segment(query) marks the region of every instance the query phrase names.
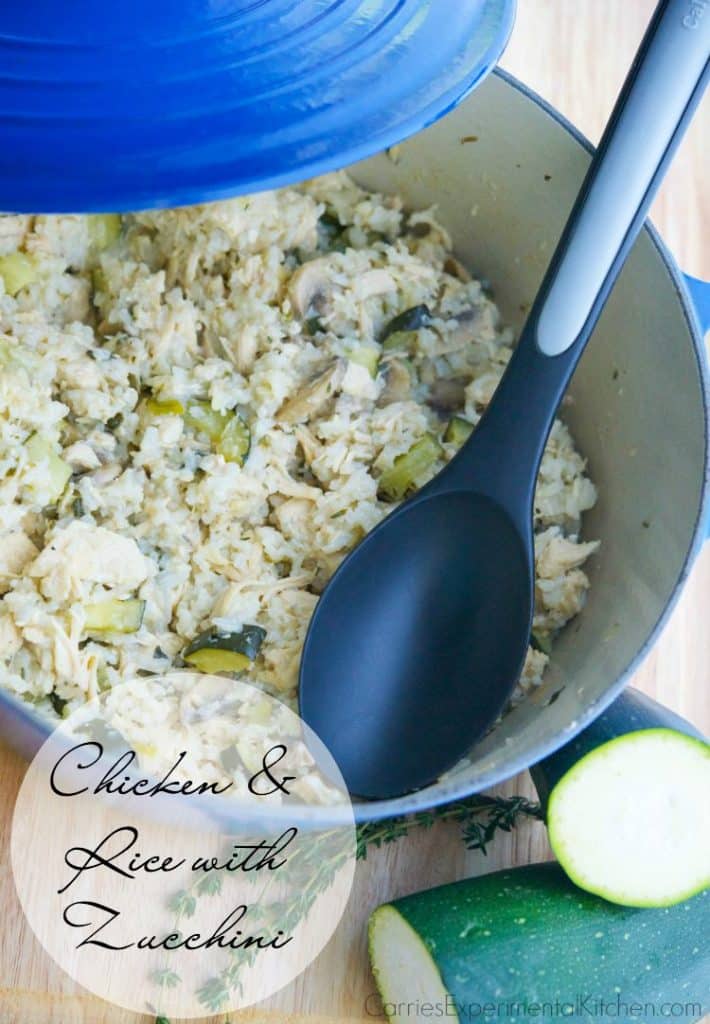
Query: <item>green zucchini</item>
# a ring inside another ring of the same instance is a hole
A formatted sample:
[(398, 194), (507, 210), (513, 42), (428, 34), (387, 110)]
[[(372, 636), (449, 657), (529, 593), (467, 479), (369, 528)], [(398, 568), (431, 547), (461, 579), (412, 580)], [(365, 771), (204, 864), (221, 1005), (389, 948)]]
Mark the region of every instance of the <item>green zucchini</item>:
[(189, 665), (205, 673), (239, 672), (248, 668), (258, 655), (266, 634), (264, 629), (256, 625), (245, 625), (239, 632), (223, 632), (213, 627), (199, 635), (185, 648), (182, 658)]
[(304, 323), (304, 328), (305, 332), (309, 337), (313, 337), (320, 332), (323, 331), (323, 322), (321, 317), (315, 316), (307, 319)]
[(468, 439), (473, 431), (473, 424), (462, 416), (455, 416), (450, 419), (445, 431), (443, 438), (444, 442), (454, 444), (460, 447)]
[(39, 269), (36, 259), (30, 254), (17, 251), (0, 257), (0, 276), (3, 280), (6, 294), (14, 296), (23, 288), (37, 280), (39, 276)]
[(116, 242), (120, 235), (121, 229), (121, 217), (117, 214), (92, 214), (87, 216), (88, 231), (91, 244), (99, 251), (106, 249)]
[[(376, 909), (369, 922), (369, 947), (374, 976), (389, 1020), (413, 1024), (441, 1016), (455, 1024), (466, 1024), (474, 1019), (505, 1024), (527, 1021), (529, 1016), (585, 1023), (600, 1015), (618, 1021), (644, 1022), (662, 1014), (660, 1003), (682, 1003), (684, 1021), (698, 1020), (710, 1006), (708, 988), (710, 973), (710, 892), (701, 893), (682, 906), (659, 909), (621, 908), (577, 889), (556, 863), (546, 863), (504, 870), (408, 896)], [(653, 1004), (656, 1013), (634, 1014), (624, 1007), (634, 1004)], [(601, 999), (610, 1009), (605, 1013), (598, 1009)]]
[(107, 293), (109, 290), (108, 281), (105, 273), (102, 267), (98, 266), (92, 269), (90, 274), (93, 292)]
[(389, 321), (382, 332), (379, 340), (382, 344), (391, 336), (400, 332), (415, 332), (420, 328), (428, 326), (431, 322), (432, 316), (428, 306), (420, 304), (403, 311)]
[(216, 450), (227, 461), (243, 465), (249, 453), (251, 445), (251, 436), (249, 427), (238, 413), (232, 413), (215, 445)]
[(401, 500), (415, 488), (417, 479), (430, 469), (442, 453), (441, 445), (432, 434), (425, 434), (406, 452), (396, 457), (392, 465), (381, 474), (378, 483), (378, 497), (391, 501)]
[(186, 412), (183, 404), (178, 400), (173, 398), (165, 399), (158, 399), (151, 397), (146, 400), (145, 404), (145, 408), (148, 413), (155, 416), (178, 415), (182, 415)]
[(629, 688), (581, 734), (530, 770), (545, 810), (550, 843), (562, 867), (578, 886), (616, 903), (631, 906), (670, 906), (710, 886), (710, 745), (689, 723), (638, 691)]
[(230, 418), (231, 413), (224, 413), (214, 409), (209, 401), (195, 400), (188, 404), (184, 414), (185, 423), (190, 427), (198, 432), (205, 434), (213, 442), (218, 441)]
[(60, 717), (65, 717), (66, 709), (68, 705), (68, 701), (60, 696), (55, 691), (51, 691), (48, 695), (49, 702), (56, 715)]
[(71, 466), (58, 455), (53, 444), (38, 434), (34, 434), (26, 441), (26, 452), (30, 464), (36, 467), (43, 466), (45, 470), (42, 483), (50, 504), (57, 501), (61, 497), (72, 474)]
[(418, 331), (397, 331), (388, 335), (383, 344), (383, 352), (390, 352), (401, 351), (411, 355), (415, 354), (418, 338)]
[(146, 605), (145, 601), (137, 599), (108, 599), (86, 605), (84, 609), (85, 617), (85, 631), (90, 632), (109, 632), (127, 634), (137, 632), (142, 624)]
[(532, 630), (530, 638), (530, 644), (533, 649), (550, 656), (552, 652), (552, 642), (549, 634), (541, 631)]
[(208, 401), (191, 401), (184, 412), (184, 421), (191, 428), (206, 435), (215, 446), (216, 451), (229, 461), (243, 465), (248, 455), (251, 444), (251, 436), (249, 427), (237, 411), (222, 412), (215, 410)]
[(346, 353), (348, 360), (367, 369), (373, 379), (377, 376), (378, 368), (380, 357), (380, 349), (372, 345), (363, 344), (350, 348)]

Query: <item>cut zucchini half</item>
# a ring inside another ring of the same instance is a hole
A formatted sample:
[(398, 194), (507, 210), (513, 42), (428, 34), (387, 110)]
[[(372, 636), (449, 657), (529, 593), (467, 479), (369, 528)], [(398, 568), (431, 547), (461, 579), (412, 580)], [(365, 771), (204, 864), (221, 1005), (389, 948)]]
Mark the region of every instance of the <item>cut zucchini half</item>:
[(108, 599), (85, 605), (85, 631), (90, 632), (109, 632), (127, 634), (137, 632), (142, 624), (146, 605), (145, 601), (137, 599)]
[(378, 486), (378, 496), (390, 501), (401, 500), (416, 487), (417, 480), (428, 471), (442, 454), (442, 447), (433, 435), (427, 433), (407, 451), (396, 457), (392, 465), (380, 475)]
[(621, 905), (641, 907), (668, 907), (710, 885), (710, 746), (689, 722), (633, 688), (627, 688), (601, 715), (571, 741), (530, 770), (545, 812), (551, 845), (563, 868), (578, 886)]
[[(558, 1013), (536, 1015), (579, 1023), (612, 1015), (617, 1021), (650, 1020), (648, 1015), (635, 1016), (624, 1009), (631, 1004), (683, 1003), (686, 1022), (701, 1018), (708, 1009), (708, 978), (710, 974), (710, 944), (704, 939), (710, 931), (710, 892), (701, 893), (681, 906), (653, 909), (618, 907), (575, 887), (558, 864), (545, 863), (498, 871), (401, 898), (374, 911), (369, 922), (369, 949), (373, 972), (389, 1020), (394, 1024), (424, 1024), (436, 1019), (469, 1024), (474, 1020), (519, 1024), (530, 1016), (521, 1007), (560, 1005)], [(610, 1004), (609, 1014), (590, 1009), (593, 998)], [(496, 1012), (485, 1013), (486, 1003)], [(640, 858), (648, 851), (639, 847)]]
[(242, 630), (235, 632), (223, 632), (213, 628), (201, 634), (185, 648), (182, 657), (187, 664), (205, 673), (240, 672), (248, 668), (258, 655), (267, 631), (257, 625), (245, 625)]
[(678, 903), (710, 886), (710, 744), (670, 729), (658, 728), (633, 732), (603, 744), (584, 756), (564, 775), (551, 792), (547, 810), (547, 826), (552, 849), (567, 874), (579, 887), (619, 904), (638, 907), (661, 907)]

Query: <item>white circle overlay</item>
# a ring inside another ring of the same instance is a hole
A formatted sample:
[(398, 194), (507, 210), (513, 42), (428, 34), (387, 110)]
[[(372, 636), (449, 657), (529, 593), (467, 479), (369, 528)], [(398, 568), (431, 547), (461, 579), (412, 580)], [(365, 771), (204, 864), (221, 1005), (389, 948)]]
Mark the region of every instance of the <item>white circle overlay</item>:
[(27, 771), (18, 796), (12, 824), (11, 857), (15, 883), (25, 915), (44, 949), (71, 977), (95, 995), (131, 1011), (186, 1019), (242, 1009), (265, 999), (295, 979), (321, 951), (341, 920), (352, 888), (356, 854), (356, 834), (352, 806), (338, 767), (318, 738), (288, 706), (243, 681), (176, 670), (166, 675), (132, 679), (85, 705), (64, 720), (44, 744)]

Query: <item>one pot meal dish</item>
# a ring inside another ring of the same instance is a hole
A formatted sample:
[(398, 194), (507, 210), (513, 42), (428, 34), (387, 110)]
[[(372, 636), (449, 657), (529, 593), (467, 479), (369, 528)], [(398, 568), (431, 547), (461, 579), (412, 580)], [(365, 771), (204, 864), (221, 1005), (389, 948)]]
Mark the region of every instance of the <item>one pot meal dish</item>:
[[(459, 263), (433, 209), (406, 212), (399, 198), (368, 193), (341, 172), (292, 188), (190, 208), (117, 216), (5, 216), (0, 219), (0, 683), (50, 714), (62, 714), (123, 681), (183, 668), (212, 674), (235, 673), (295, 707), (299, 660), (307, 626), (320, 593), (343, 557), (399, 502), (436, 474), (474, 429), (509, 359), (513, 340), (485, 286)], [(536, 608), (533, 638), (515, 700), (540, 683), (554, 634), (581, 610), (589, 582), (581, 566), (598, 545), (579, 541), (580, 515), (595, 503), (595, 490), (565, 425), (556, 421), (543, 460), (535, 498)]]

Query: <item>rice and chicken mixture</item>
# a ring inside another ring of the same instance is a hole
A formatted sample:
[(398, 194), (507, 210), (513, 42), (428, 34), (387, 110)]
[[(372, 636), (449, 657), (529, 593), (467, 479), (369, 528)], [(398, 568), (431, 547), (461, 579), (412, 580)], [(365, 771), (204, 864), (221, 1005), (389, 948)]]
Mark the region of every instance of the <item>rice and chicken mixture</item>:
[[(513, 340), (485, 286), (460, 266), (433, 209), (407, 213), (398, 197), (368, 193), (341, 172), (292, 188), (207, 205), (124, 216), (5, 216), (0, 219), (0, 677), (3, 686), (52, 714), (62, 714), (126, 680), (180, 669), (236, 673), (295, 707), (300, 650), (318, 596), (343, 557), (406, 495), (427, 481), (453, 456), (486, 407), (509, 358)], [(595, 503), (595, 489), (566, 426), (556, 421), (544, 455), (535, 499), (536, 605), (533, 639), (515, 700), (540, 683), (554, 634), (581, 610), (589, 583), (581, 566), (598, 545), (579, 541), (580, 516)]]

